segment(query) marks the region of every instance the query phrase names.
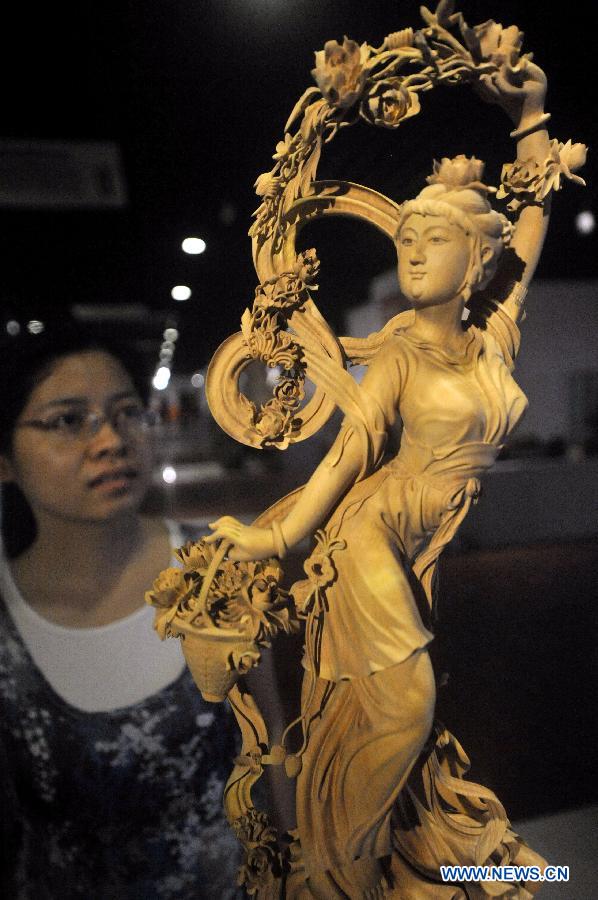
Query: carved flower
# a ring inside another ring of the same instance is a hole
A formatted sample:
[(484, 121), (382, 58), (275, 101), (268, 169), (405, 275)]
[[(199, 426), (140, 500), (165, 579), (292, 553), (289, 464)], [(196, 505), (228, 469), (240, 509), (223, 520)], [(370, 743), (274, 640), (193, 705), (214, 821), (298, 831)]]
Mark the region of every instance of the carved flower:
[(297, 377), (293, 378), (288, 377), (284, 377), (279, 380), (274, 390), (274, 396), (280, 402), (282, 406), (288, 409), (296, 409), (304, 398), (305, 394), (303, 380)]
[(232, 597), (240, 591), (244, 580), (244, 575), (243, 568), (233, 561), (228, 559), (223, 561), (217, 573), (215, 581), (214, 595), (223, 595), (227, 597)]
[(306, 284), (313, 287), (319, 273), (320, 266), (320, 262), (317, 256), (315, 248), (311, 248), (303, 252), (298, 257), (294, 269), (295, 274)]
[(256, 194), (267, 199), (272, 199), (280, 193), (284, 186), (280, 177), (275, 175), (270, 171), (259, 176), (254, 185)]
[(585, 181), (580, 177), (572, 174), (585, 165), (587, 154), (587, 146), (581, 143), (574, 143), (570, 140), (563, 144), (559, 142), (557, 147), (553, 147), (553, 158), (558, 157), (559, 169), (566, 177), (581, 185), (585, 185)]
[(452, 159), (444, 158), (439, 162), (435, 160), (433, 166), (433, 174), (427, 177), (427, 183), (432, 184), (441, 183), (452, 189), (471, 187), (485, 187), (481, 182), (484, 170), (484, 163), (474, 157), (468, 158), (463, 153)]
[(275, 877), (279, 877), (285, 868), (285, 857), (278, 843), (275, 830), (270, 826), (266, 815), (254, 809), (247, 814), (233, 822), (232, 826), (238, 839), (243, 843), (245, 851), (245, 857), (238, 874), (237, 883), (243, 886), (249, 895), (254, 895), (260, 888), (264, 889)]
[(292, 418), (292, 413), (286, 409), (276, 400), (271, 400), (262, 406), (261, 410), (257, 416), (254, 427), (264, 442), (273, 442), (278, 441), (283, 438), (288, 428)]
[(196, 571), (203, 575), (208, 567), (214, 555), (214, 550), (213, 545), (207, 544), (203, 541), (197, 542), (189, 542), (176, 550), (174, 555), (180, 560), (186, 572), (191, 572)]
[(507, 63), (512, 66), (516, 65), (519, 58), (524, 36), (522, 32), (515, 26), (504, 27), (493, 20), (489, 20), (473, 28), (474, 35), (477, 40), (478, 48), (481, 59), (486, 60), (491, 59), (497, 66)]
[(420, 110), (420, 101), (416, 92), (405, 87), (399, 79), (389, 79), (380, 81), (365, 99), (362, 106), (362, 111), (365, 118), (373, 124), (389, 128), (397, 128), (403, 120), (417, 114)]
[(162, 571), (154, 582), (151, 590), (146, 592), (145, 597), (145, 602), (153, 606), (160, 608), (170, 608), (186, 590), (186, 584), (182, 569), (171, 567)]
[(387, 36), (384, 43), (387, 50), (395, 50), (404, 47), (414, 47), (414, 32), (413, 28), (409, 27), (396, 32), (395, 32)]
[(229, 663), (230, 668), (237, 671), (243, 676), (253, 668), (258, 666), (261, 659), (261, 653), (256, 649), (254, 650), (245, 650), (241, 651), (235, 650), (230, 654)]
[(283, 141), (279, 141), (276, 146), (275, 152), (273, 155), (273, 160), (280, 161), (286, 158), (291, 152), (293, 139), (292, 135), (288, 132), (285, 132)]
[(331, 106), (343, 109), (351, 107), (360, 97), (366, 78), (367, 73), (364, 67), (369, 55), (368, 45), (364, 43), (360, 46), (345, 36), (342, 45), (333, 40), (326, 42), (324, 49), (315, 53), (316, 66), (311, 72), (325, 98)]
[(323, 588), (332, 584), (336, 577), (337, 573), (331, 558), (323, 552), (317, 551), (308, 558), (304, 564), (304, 570), (308, 576), (309, 580), (318, 587)]
[(502, 182), (497, 193), (497, 199), (503, 199), (512, 196), (507, 208), (512, 211), (516, 211), (523, 205), (534, 203), (542, 203), (551, 191), (561, 189), (561, 176), (585, 186), (585, 181), (572, 171), (579, 168), (585, 163), (587, 148), (582, 144), (573, 144), (569, 140), (565, 145), (553, 139), (550, 144), (550, 155), (542, 164), (534, 159), (518, 160), (503, 167), (501, 178)]

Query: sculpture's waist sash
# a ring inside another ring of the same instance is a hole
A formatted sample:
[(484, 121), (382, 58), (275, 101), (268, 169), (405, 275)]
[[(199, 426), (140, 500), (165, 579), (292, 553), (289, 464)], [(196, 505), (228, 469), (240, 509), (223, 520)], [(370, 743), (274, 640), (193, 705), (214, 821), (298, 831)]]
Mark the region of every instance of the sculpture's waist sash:
[(479, 479), (482, 474), (493, 466), (501, 447), (487, 442), (468, 442), (454, 446), (435, 447), (418, 444), (404, 430), (399, 452), (396, 458), (389, 463), (389, 468), (394, 475), (415, 477), (424, 481), (432, 487), (445, 493), (465, 489), (466, 494), (473, 497), (478, 496), (480, 489)]
[(438, 556), (453, 537), (468, 512), (472, 502), (476, 502), (481, 490), (479, 477), (493, 465), (502, 446), (485, 442), (467, 442), (456, 446), (434, 447), (416, 444), (404, 430), (398, 456), (388, 465), (391, 475), (416, 479), (442, 494), (441, 505), (444, 511), (427, 547), (419, 553), (413, 563), (413, 570), (420, 581), (432, 606), (433, 600), (433, 579)]

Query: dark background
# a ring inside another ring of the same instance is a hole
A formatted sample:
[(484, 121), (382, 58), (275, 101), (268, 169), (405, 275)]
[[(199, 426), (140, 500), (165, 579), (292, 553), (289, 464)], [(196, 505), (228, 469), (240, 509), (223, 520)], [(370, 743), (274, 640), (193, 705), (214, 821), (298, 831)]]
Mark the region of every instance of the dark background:
[[(252, 298), (255, 281), (247, 232), (257, 201), (252, 188), (257, 175), (271, 167), (271, 155), (293, 104), (312, 80), (313, 51), (344, 35), (378, 46), (391, 31), (422, 25), (418, 2), (323, 0), (123, 0), (26, 6), (3, 21), (0, 49), (2, 96), (0, 134), (6, 138), (114, 140), (122, 150), (129, 200), (125, 209), (98, 211), (0, 210), (3, 255), (0, 294), (6, 318), (46, 318), (77, 303), (145, 304), (156, 310), (170, 310), (182, 327), (173, 370), (189, 371), (205, 363), (219, 342), (238, 326), (239, 315)], [(464, 152), (488, 160), (487, 180), (497, 184), (501, 165), (515, 156), (510, 123), (499, 109), (482, 104), (466, 89), (442, 89), (423, 95), (423, 112), (393, 133), (360, 125), (344, 130), (326, 150), (318, 174), (361, 181), (400, 199), (419, 191), (435, 157)], [(550, 135), (596, 145), (593, 40), (596, 12), (576, 4), (558, 16), (541, 3), (465, 0), (458, 6), (472, 25), (491, 17), (505, 25), (517, 23), (526, 35), (525, 45), (549, 74)], [(324, 263), (319, 300), (323, 313), (339, 326), (344, 308), (364, 301), (371, 276), (393, 264), (393, 248), (365, 226), (340, 220), (313, 225), (304, 242), (316, 245)], [(585, 191), (569, 183), (556, 199), (552, 226), (539, 271), (539, 277), (591, 277), (597, 275), (597, 235), (579, 236), (573, 222), (580, 209), (596, 209), (594, 163), (590, 154)], [(186, 256), (179, 245), (188, 233), (203, 236), (209, 246), (202, 256)], [(169, 298), (172, 285), (182, 283), (192, 286), (193, 298), (184, 305)]]

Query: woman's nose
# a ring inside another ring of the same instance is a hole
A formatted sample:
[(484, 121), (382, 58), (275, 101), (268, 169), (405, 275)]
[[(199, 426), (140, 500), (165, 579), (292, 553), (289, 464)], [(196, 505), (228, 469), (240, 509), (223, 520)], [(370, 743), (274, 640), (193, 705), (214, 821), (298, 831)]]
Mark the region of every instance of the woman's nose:
[(101, 455), (107, 452), (121, 452), (125, 448), (127, 443), (125, 437), (121, 432), (109, 418), (103, 418), (102, 422), (98, 422), (93, 433), (90, 437), (88, 445), (90, 450), (93, 455)]

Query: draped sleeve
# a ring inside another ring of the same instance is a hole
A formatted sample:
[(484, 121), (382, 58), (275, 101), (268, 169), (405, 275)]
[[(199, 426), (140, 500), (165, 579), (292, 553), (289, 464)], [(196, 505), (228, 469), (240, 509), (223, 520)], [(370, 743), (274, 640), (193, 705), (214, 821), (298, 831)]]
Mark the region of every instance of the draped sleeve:
[(488, 332), (497, 342), (509, 371), (513, 371), (515, 367), (515, 361), (520, 348), (521, 334), (517, 325), (504, 309), (500, 305), (493, 303), (491, 312), (483, 324), (478, 324), (479, 328)]

